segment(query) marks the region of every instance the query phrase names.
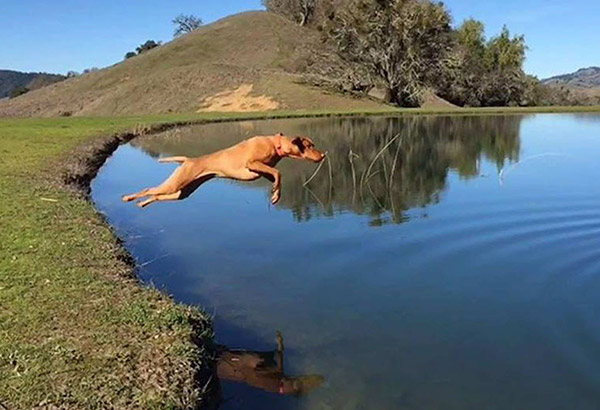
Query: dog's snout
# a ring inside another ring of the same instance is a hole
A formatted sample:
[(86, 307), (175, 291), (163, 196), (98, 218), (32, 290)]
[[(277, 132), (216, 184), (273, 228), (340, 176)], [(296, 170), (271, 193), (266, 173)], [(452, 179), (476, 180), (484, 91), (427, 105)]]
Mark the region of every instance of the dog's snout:
[(326, 157), (327, 153), (319, 152), (317, 158), (316, 157), (316, 162), (320, 162)]

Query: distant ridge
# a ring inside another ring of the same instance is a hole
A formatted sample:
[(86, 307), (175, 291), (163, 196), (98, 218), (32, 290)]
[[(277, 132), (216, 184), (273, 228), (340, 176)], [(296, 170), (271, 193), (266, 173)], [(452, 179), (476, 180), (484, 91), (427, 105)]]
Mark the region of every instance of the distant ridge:
[(583, 68), (576, 71), (576, 72), (555, 76), (542, 80), (543, 84), (554, 85), (563, 85), (580, 88), (595, 88), (600, 87), (600, 67), (592, 66), (593, 67)]
[(56, 74), (29, 72), (22, 72), (10, 70), (0, 70), (0, 98), (8, 97), (12, 91), (25, 87), (31, 90), (37, 89), (65, 79), (67, 77)]

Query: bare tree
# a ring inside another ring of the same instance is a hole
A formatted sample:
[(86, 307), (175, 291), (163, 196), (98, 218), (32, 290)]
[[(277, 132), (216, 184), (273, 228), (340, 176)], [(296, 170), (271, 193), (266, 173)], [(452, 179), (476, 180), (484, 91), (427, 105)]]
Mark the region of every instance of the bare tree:
[(368, 71), (370, 75), (386, 87), (386, 101), (409, 106), (418, 104), (421, 90), (433, 73), (439, 70), (445, 54), (450, 47), (451, 17), (442, 3), (435, 3), (425, 0), (353, 0), (344, 5), (336, 14), (329, 26), (328, 33), (339, 53), (349, 64)]
[(174, 32), (173, 37), (179, 37), (195, 30), (200, 27), (203, 23), (201, 19), (193, 15), (188, 15), (180, 14), (171, 21), (176, 26)]
[(304, 26), (312, 22), (317, 5), (317, 0), (263, 0), (263, 4), (267, 9), (267, 10), (281, 15), (295, 22), (301, 26)]

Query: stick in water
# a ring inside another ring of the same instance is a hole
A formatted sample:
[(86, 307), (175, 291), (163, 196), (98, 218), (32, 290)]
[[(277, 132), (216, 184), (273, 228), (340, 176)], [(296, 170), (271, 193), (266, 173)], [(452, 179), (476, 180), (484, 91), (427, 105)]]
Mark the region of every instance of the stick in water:
[[(319, 165), (314, 172), (309, 178), (309, 179), (304, 182), (303, 185), (304, 186), (308, 185), (312, 180), (318, 173), (320, 170), (322, 166), (325, 161), (321, 161)], [(329, 159), (327, 155), (327, 153), (325, 153), (326, 157), (325, 159), (328, 161), (329, 161)]]

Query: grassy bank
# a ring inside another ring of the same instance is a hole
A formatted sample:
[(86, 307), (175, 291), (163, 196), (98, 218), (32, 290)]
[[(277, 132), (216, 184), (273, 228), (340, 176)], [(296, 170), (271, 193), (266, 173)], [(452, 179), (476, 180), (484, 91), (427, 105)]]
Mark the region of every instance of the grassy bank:
[(550, 108), (541, 109), (415, 110), (387, 110), (372, 112), (297, 112), (152, 116), (111, 118), (0, 119), (0, 332), (0, 409), (57, 408), (189, 408), (202, 403), (204, 385), (210, 377), (210, 347), (212, 332), (209, 319), (201, 311), (177, 304), (158, 292), (140, 286), (135, 279), (130, 261), (111, 231), (85, 196), (87, 184), (102, 161), (118, 143), (133, 137), (135, 132), (190, 122), (217, 121), (232, 119), (361, 114), (478, 114), (548, 112), (600, 111), (600, 107)]

